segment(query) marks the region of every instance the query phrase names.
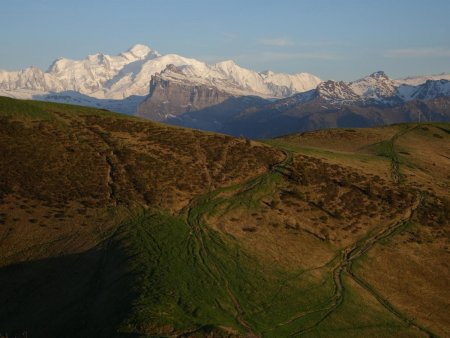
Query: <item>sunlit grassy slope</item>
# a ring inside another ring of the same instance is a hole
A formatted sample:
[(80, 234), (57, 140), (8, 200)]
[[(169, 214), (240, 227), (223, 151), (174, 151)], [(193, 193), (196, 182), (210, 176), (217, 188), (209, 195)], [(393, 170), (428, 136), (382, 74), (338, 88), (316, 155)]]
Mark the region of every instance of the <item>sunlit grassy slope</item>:
[(369, 129), (328, 130), (282, 137), (262, 143), (167, 126), (91, 108), (0, 98), (0, 329), (0, 336), (55, 336), (242, 337), (284, 337), (295, 336), (326, 337), (449, 336), (449, 203), (450, 128), (449, 124), (411, 124)]

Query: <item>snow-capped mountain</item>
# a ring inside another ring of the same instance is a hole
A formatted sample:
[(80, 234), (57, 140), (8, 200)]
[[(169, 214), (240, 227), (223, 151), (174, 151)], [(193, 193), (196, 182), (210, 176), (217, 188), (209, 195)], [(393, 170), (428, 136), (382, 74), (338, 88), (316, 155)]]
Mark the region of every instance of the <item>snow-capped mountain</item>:
[(346, 82), (340, 81), (339, 82), (335, 81), (329, 80), (318, 85), (316, 90), (317, 96), (327, 101), (331, 100), (340, 101), (354, 101), (360, 98)]
[(18, 90), (21, 91), (40, 91), (44, 92), (53, 91), (62, 91), (64, 88), (58, 79), (51, 74), (44, 72), (38, 68), (33, 66), (17, 71), (11, 71), (11, 72), (0, 70), (0, 89), (10, 91)]
[(434, 98), (446, 96), (450, 96), (450, 80), (427, 80), (424, 84), (419, 87), (412, 95), (413, 99), (426, 100), (432, 99)]
[[(152, 76), (149, 95), (145, 99), (137, 108), (137, 115), (151, 119), (161, 121), (186, 113), (222, 103), (231, 97), (256, 96), (263, 98), (284, 98), (296, 93), (315, 88), (322, 81), (317, 77), (307, 73), (293, 74), (295, 75), (275, 73), (268, 71), (260, 73), (249, 70), (239, 66), (230, 60), (210, 65), (190, 59), (188, 64), (170, 64), (162, 71)], [(243, 103), (239, 101), (239, 106)]]
[(378, 71), (356, 81), (350, 82), (349, 85), (353, 92), (367, 100), (371, 99), (378, 100), (382, 100), (396, 95), (397, 85), (395, 81), (391, 79), (382, 71)]
[[(35, 67), (31, 67), (17, 71), (0, 71), (0, 93), (4, 95), (28, 98), (36, 96), (45, 99), (47, 94), (54, 99), (60, 97), (54, 93), (64, 93), (64, 97), (70, 97), (71, 93), (76, 92), (90, 97), (97, 105), (101, 105), (104, 100), (119, 100), (134, 96), (144, 97), (149, 93), (151, 77), (161, 73), (171, 64), (178, 68), (178, 78), (181, 74), (191, 82), (213, 86), (232, 95), (254, 95), (275, 98), (281, 98), (316, 87), (321, 80), (316, 76), (306, 73), (301, 73), (292, 75), (269, 72), (260, 73), (243, 68), (237, 65), (232, 61), (226, 61), (210, 65), (195, 59), (183, 57), (175, 54), (162, 55), (158, 52), (146, 46), (138, 44), (126, 51), (114, 56), (99, 53), (91, 55), (82, 60), (73, 60), (62, 58), (55, 60), (46, 72)], [(165, 75), (171, 75), (167, 71)]]
[(327, 102), (336, 103), (363, 103), (367, 104), (376, 103), (390, 103), (394, 100), (398, 100), (397, 94), (398, 84), (387, 76), (384, 72), (378, 71), (356, 81), (348, 82), (328, 80), (321, 83), (317, 86), (313, 96), (309, 93), (302, 93), (294, 95), (296, 101), (301, 102), (309, 101), (317, 98)]
[(281, 98), (289, 96), (295, 93), (302, 92), (315, 88), (322, 81), (317, 77), (308, 73), (291, 74), (275, 73), (268, 71), (260, 73), (246, 69), (229, 60), (210, 65), (191, 59), (183, 58), (173, 55), (166, 59), (160, 58), (171, 66), (156, 74), (163, 79), (178, 82), (185, 82), (187, 81), (201, 85), (207, 85), (216, 87), (220, 90), (237, 95), (255, 95), (270, 98)]
[[(127, 76), (131, 81), (133, 73), (138, 73), (142, 69), (143, 65), (161, 56), (158, 52), (154, 51), (143, 45), (135, 45), (127, 51), (116, 56), (111, 56), (100, 53), (90, 55), (83, 60), (77, 61), (60, 58), (53, 62), (48, 71), (48, 73), (58, 79), (65, 90), (71, 90), (101, 99), (103, 98), (120, 99), (133, 95), (145, 95), (146, 84), (140, 83), (139, 89), (132, 91), (128, 94), (120, 84)], [(131, 82), (127, 81), (128, 86)]]
[(412, 100), (428, 100), (443, 96), (450, 96), (450, 81), (444, 79), (434, 80), (428, 80), (418, 85), (410, 85), (402, 82), (402, 80), (396, 80), (390, 79), (383, 71), (378, 71), (358, 80), (346, 83), (341, 81), (325, 81), (319, 84), (312, 95), (308, 92), (296, 94), (292, 98), (299, 102), (310, 101), (317, 98), (332, 104), (340, 104), (377, 105), (385, 105), (392, 106)]
[(444, 73), (440, 73), (442, 74), (432, 75), (417, 76), (411, 77), (407, 77), (402, 79), (394, 80), (400, 85), (404, 84), (407, 85), (415, 86), (423, 84), (427, 81), (430, 80), (449, 80), (450, 82), (450, 74)]
[(450, 96), (448, 80), (429, 80), (423, 84), (416, 86), (401, 84), (397, 81), (390, 78), (383, 72), (379, 71), (353, 82), (334, 81), (330, 80), (319, 83), (316, 88), (301, 92), (296, 94), (293, 85), (292, 76), (285, 78), (290, 87), (285, 82), (283, 86), (269, 82), (271, 77), (281, 75), (275, 75), (256, 73), (243, 69), (229, 60), (200, 70), (191, 65), (181, 66), (170, 65), (161, 72), (153, 76), (149, 94), (139, 105), (137, 109), (137, 115), (158, 121), (174, 120), (177, 116), (177, 123), (184, 120), (180, 117), (186, 113), (202, 110), (202, 116), (205, 116), (205, 108), (212, 106), (219, 106), (225, 101), (228, 110), (232, 108), (230, 102), (235, 103), (234, 112), (243, 109), (240, 101), (229, 101), (230, 96), (246, 96), (250, 95), (268, 98), (270, 92), (274, 97), (274, 89), (278, 90), (279, 95), (286, 95), (286, 98), (280, 99), (271, 106), (275, 110), (283, 111), (301, 104), (310, 103), (311, 108), (321, 110), (344, 105), (350, 105), (362, 107), (376, 106), (381, 107), (393, 107), (412, 100), (429, 100), (444, 96)]
[[(147, 46), (139, 44), (117, 55), (109, 55), (101, 53), (90, 55), (80, 61), (63, 58), (55, 59), (46, 72), (33, 66), (17, 71), (0, 71), (0, 95), (93, 106), (164, 121), (189, 113), (201, 110), (202, 116), (206, 116), (208, 107), (214, 107), (216, 114), (224, 106), (231, 116), (239, 110), (250, 108), (253, 102), (257, 102), (259, 110), (267, 104), (277, 111), (285, 111), (300, 105), (307, 105), (324, 109), (346, 105), (355, 105), (359, 107), (378, 106), (394, 107), (413, 100), (431, 100), (444, 96), (450, 96), (450, 74), (413, 77), (396, 80), (391, 79), (383, 72), (379, 71), (352, 82), (324, 81), (309, 73), (288, 74), (276, 73), (270, 71), (258, 72), (244, 68), (229, 60), (212, 64), (174, 54), (163, 55)], [(263, 99), (235, 100), (234, 98), (251, 96)]]
[(439, 97), (446, 96), (450, 96), (450, 80), (441, 79), (439, 80), (428, 80), (424, 83), (416, 86), (404, 84), (400, 85), (397, 89), (397, 95), (406, 101), (415, 100), (428, 100)]
[(235, 62), (229, 60), (223, 62), (217, 63), (211, 66), (211, 70), (206, 78), (210, 84), (223, 81), (226, 86), (234, 85), (238, 91), (264, 97), (276, 97), (280, 98), (289, 96), (295, 93), (302, 92), (315, 88), (321, 81), (318, 77), (308, 73), (289, 74), (275, 73), (271, 71), (267, 71), (259, 73), (238, 66)]
[[(127, 51), (116, 56), (111, 56), (100, 53), (88, 56), (82, 60), (71, 60), (64, 58), (60, 58), (54, 61), (46, 72), (34, 67), (30, 67), (23, 70), (10, 72), (0, 71), (0, 90), (19, 91), (24, 89), (47, 92), (53, 92), (74, 91), (100, 99), (106, 98), (117, 99), (121, 99), (129, 95), (124, 95), (116, 88), (118, 83), (123, 77), (140, 69), (143, 64), (156, 58), (160, 57), (160, 54), (143, 45), (136, 45)], [(144, 91), (131, 93), (130, 95), (145, 95), (145, 89)]]
[[(450, 122), (450, 81), (444, 79), (436, 80), (428, 80), (424, 83), (414, 86), (399, 83), (381, 72), (376, 72), (359, 80), (351, 82), (333, 81), (326, 81), (319, 84), (316, 89), (301, 93), (273, 102), (262, 103), (233, 112), (228, 111), (227, 116), (217, 116), (213, 126), (220, 126), (216, 131), (237, 136), (242, 135), (252, 138), (268, 138), (296, 132), (339, 127), (345, 128), (364, 127), (404, 122), (431, 121)], [(192, 113), (181, 115), (173, 123), (198, 128), (205, 128), (199, 119), (205, 117), (207, 112), (203, 110), (200, 114)], [(167, 121), (171, 124), (174, 119)], [(184, 118), (185, 115), (191, 119)]]

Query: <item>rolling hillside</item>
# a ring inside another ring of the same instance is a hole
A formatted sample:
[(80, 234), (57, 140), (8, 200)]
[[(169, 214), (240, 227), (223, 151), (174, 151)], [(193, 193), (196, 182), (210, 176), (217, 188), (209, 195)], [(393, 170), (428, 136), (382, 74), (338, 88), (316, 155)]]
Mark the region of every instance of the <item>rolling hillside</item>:
[(17, 337), (267, 337), (310, 336), (332, 337), (389, 336), (409, 337), (446, 336), (450, 335), (448, 278), (450, 274), (450, 202), (448, 194), (450, 183), (450, 127), (449, 123), (402, 124), (370, 129), (334, 129), (280, 137), (264, 143), (175, 127), (90, 108), (0, 97), (0, 302), (0, 336)]

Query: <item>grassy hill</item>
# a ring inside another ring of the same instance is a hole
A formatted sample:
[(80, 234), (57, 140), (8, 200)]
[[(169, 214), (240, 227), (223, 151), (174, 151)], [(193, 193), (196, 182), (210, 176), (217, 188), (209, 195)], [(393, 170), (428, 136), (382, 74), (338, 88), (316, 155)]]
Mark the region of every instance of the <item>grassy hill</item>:
[(17, 337), (109, 337), (113, 336), (134, 337), (272, 337), (309, 336), (314, 337), (449, 336), (449, 246), (450, 124), (407, 124), (371, 129), (328, 130), (276, 138), (263, 143), (163, 125), (96, 109), (67, 105), (0, 98), (0, 311), (0, 336)]

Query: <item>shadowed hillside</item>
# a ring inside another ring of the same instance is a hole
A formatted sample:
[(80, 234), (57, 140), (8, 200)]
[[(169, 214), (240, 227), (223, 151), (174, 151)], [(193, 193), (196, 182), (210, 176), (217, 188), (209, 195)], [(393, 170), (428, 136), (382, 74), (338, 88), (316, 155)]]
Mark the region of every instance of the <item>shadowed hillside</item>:
[(222, 135), (166, 126), (101, 110), (65, 105), (0, 98), (0, 301), (0, 333), (9, 337), (85, 337), (89, 336), (260, 337), (315, 336), (331, 337), (390, 336), (408, 337), (447, 336), (449, 332), (449, 246), (450, 126), (446, 124), (406, 124), (370, 129), (335, 129), (287, 136), (262, 143)]

